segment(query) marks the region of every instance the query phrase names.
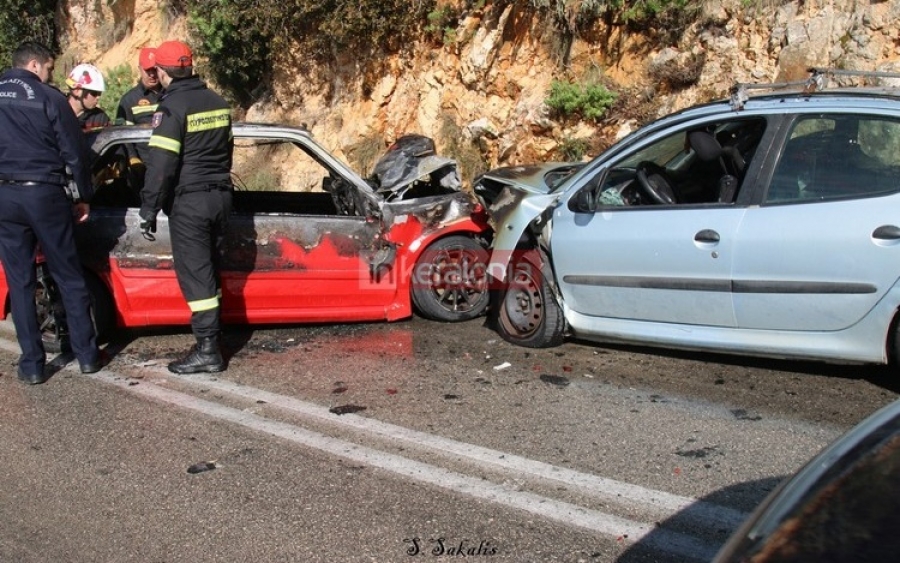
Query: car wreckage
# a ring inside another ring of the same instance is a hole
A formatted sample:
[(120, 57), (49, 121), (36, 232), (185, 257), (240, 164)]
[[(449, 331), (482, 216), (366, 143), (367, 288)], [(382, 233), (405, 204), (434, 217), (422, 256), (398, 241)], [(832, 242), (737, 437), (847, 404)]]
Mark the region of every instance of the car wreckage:
[[(428, 319), (447, 322), (467, 320), (483, 314), (489, 302), (485, 266), (491, 231), (485, 211), (473, 194), (462, 189), (455, 160), (435, 155), (432, 140), (416, 135), (401, 137), (376, 164), (372, 178), (363, 178), (319, 144), (305, 128), (235, 122), (233, 177), (235, 188), (232, 213), (220, 256), (223, 322), (259, 324), (400, 320), (417, 313)], [(91, 295), (95, 325), (100, 336), (108, 336), (114, 328), (189, 324), (190, 312), (182, 296), (174, 273), (167, 217), (161, 214), (156, 235), (143, 236), (139, 228), (140, 187), (143, 181), (142, 165), (134, 160), (135, 146), (146, 145), (152, 129), (138, 126), (112, 126), (99, 131), (92, 140), (95, 193), (88, 222), (76, 226), (76, 240)], [(65, 338), (64, 312), (48, 269), (39, 256), (36, 298), (46, 343), (49, 347)], [(10, 313), (7, 283), (0, 275), (0, 295), (3, 317)]]

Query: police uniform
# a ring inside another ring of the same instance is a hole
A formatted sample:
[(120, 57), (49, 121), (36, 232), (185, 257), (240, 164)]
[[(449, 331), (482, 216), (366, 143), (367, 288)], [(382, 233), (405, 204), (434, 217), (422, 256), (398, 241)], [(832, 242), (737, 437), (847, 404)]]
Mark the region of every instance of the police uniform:
[(67, 179), (66, 166), (70, 169), (82, 199), (88, 202), (93, 193), (90, 178), (88, 151), (85, 138), (64, 94), (42, 82), (36, 74), (24, 68), (13, 68), (0, 75), (0, 253), (9, 289), (13, 319), (22, 353), (19, 364), (19, 377), (28, 376), (30, 383), (43, 383), (45, 355), (35, 304), (36, 275), (35, 264), (36, 247), (39, 242), (51, 273), (60, 290), (66, 312), (72, 348), (84, 372), (99, 371), (99, 353), (90, 314), (90, 299), (73, 236), (74, 223), (72, 205), (64, 190)]
[[(230, 106), (195, 75), (171, 81), (160, 100), (152, 121), (153, 131), (150, 140), (145, 185), (142, 191), (141, 218), (145, 224), (154, 223), (160, 209), (168, 214), (175, 271), (182, 292), (191, 311), (191, 326), (198, 343), (197, 350), (208, 350), (217, 360), (190, 355), (184, 361), (191, 365), (184, 367), (177, 361), (168, 367), (179, 373), (192, 373), (198, 371), (220, 371), (224, 368), (217, 342), (220, 326), (220, 281), (217, 267), (219, 254), (232, 204), (232, 187), (230, 174), (233, 150)], [(165, 43), (157, 49), (157, 64), (164, 65), (163, 55)]]

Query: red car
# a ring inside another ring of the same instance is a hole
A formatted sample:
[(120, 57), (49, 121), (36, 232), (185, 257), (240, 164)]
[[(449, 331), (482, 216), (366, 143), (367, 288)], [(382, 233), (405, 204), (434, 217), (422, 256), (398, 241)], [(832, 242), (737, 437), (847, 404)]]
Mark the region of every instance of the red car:
[[(375, 166), (377, 175), (366, 181), (317, 143), (305, 129), (285, 126), (235, 123), (234, 209), (221, 258), (223, 283), (222, 314), (223, 323), (294, 323), (399, 320), (417, 314), (438, 321), (462, 321), (481, 315), (489, 304), (485, 268), (490, 231), (485, 211), (471, 194), (461, 189), (454, 161), (421, 149), (423, 137), (404, 138), (380, 161), (393, 167)], [(157, 234), (146, 239), (138, 228), (142, 170), (129, 167), (129, 145), (146, 144), (152, 131), (146, 127), (107, 127), (93, 138), (95, 195), (89, 221), (76, 227), (77, 246), (87, 273), (98, 335), (107, 337), (114, 328), (189, 324), (190, 312), (180, 292), (174, 273), (167, 218), (160, 214)], [(61, 309), (54, 287), (39, 259), (39, 287), (36, 295), (48, 345), (61, 338)], [(2, 317), (10, 313), (5, 278), (0, 275)]]

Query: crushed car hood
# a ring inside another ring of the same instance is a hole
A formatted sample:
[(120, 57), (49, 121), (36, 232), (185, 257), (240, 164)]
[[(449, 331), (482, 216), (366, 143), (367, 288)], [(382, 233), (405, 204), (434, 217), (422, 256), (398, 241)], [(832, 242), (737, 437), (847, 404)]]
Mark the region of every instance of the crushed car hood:
[(581, 162), (551, 162), (547, 163), (503, 167), (491, 170), (476, 178), (473, 184), (475, 193), (481, 197), (488, 204), (493, 203), (504, 186), (513, 186), (530, 193), (543, 194), (549, 193), (564, 180), (582, 168), (586, 164)]

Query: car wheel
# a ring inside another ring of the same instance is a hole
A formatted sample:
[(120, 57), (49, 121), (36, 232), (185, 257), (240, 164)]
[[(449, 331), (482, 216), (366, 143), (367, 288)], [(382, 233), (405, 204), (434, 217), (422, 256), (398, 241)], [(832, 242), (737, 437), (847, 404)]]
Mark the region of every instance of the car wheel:
[(451, 236), (439, 240), (429, 246), (420, 256), (413, 271), (411, 292), (413, 304), (419, 315), (428, 319), (447, 322), (457, 322), (471, 319), (484, 314), (489, 302), (489, 293), (487, 287), (487, 269), (488, 253), (486, 248), (473, 238), (465, 236)]
[(557, 346), (564, 341), (565, 331), (565, 320), (562, 311), (546, 281), (548, 273), (543, 266), (543, 262), (536, 252), (528, 252), (525, 256), (515, 257), (509, 275), (509, 280), (497, 295), (497, 304), (494, 308), (493, 318), (496, 329), (504, 340), (523, 347), (540, 348)]
[(65, 317), (65, 313), (58, 288), (50, 275), (47, 265), (43, 262), (36, 265), (36, 280), (35, 301), (38, 324), (42, 337), (44, 347), (47, 352), (56, 353), (61, 351), (61, 343), (67, 340)]
[(900, 310), (898, 310), (890, 326), (887, 337), (887, 349), (888, 363), (896, 371), (900, 371)]
[[(45, 264), (38, 265), (37, 286), (35, 297), (39, 325), (45, 350), (51, 353), (57, 353), (69, 350), (68, 331), (63, 304), (58, 289)], [(91, 315), (98, 344), (107, 341), (115, 326), (115, 316), (111, 296), (103, 283), (93, 275), (86, 274), (85, 279), (91, 302)]]

